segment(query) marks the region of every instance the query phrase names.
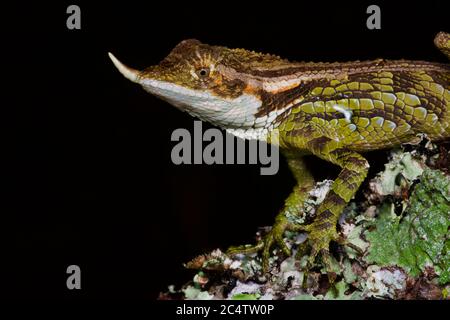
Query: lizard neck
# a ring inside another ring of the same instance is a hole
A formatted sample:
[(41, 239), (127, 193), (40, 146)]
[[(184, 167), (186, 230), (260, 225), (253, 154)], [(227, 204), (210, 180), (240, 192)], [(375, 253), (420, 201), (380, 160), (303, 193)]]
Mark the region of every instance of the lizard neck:
[[(244, 69), (236, 69), (222, 65), (218, 67), (221, 73), (228, 78), (244, 82), (247, 86), (246, 91), (257, 96), (262, 101), (258, 108), (252, 110), (251, 126), (239, 125), (220, 125), (227, 131), (242, 138), (265, 140), (272, 130), (277, 129), (282, 122), (287, 119), (292, 112), (292, 108), (301, 104), (307, 100), (312, 100), (319, 97), (314, 95), (314, 88), (327, 87), (331, 81), (347, 81), (361, 73), (399, 72), (410, 72), (418, 70), (441, 71), (448, 68), (447, 65), (422, 61), (394, 60), (387, 60), (379, 59), (371, 61), (359, 61), (339, 63), (289, 63), (278, 65)], [(346, 112), (345, 107), (341, 112), (344, 117)], [(297, 108), (295, 112), (302, 113), (301, 109)]]

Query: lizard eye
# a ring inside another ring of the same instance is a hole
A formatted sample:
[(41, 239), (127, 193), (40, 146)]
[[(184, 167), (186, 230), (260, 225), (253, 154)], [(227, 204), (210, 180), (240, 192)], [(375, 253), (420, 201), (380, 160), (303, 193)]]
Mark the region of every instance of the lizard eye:
[(204, 78), (208, 76), (209, 76), (210, 71), (209, 68), (202, 68), (198, 70), (197, 69), (197, 73), (200, 78)]

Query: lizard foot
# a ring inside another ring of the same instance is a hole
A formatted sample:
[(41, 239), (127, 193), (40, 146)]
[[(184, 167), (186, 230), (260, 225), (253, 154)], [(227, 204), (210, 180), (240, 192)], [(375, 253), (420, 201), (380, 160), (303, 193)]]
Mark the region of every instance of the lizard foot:
[(328, 276), (329, 283), (332, 287), (337, 276), (333, 269), (331, 257), (329, 249), (329, 244), (333, 241), (343, 246), (347, 246), (353, 249), (361, 255), (364, 254), (363, 250), (357, 246), (351, 243), (346, 239), (338, 234), (336, 228), (336, 222), (332, 221), (316, 221), (311, 224), (304, 227), (304, 228), (308, 233), (307, 243), (311, 248), (305, 272), (308, 272), (314, 265), (317, 256), (320, 256)]
[(276, 244), (286, 256), (291, 256), (291, 251), (283, 239), (284, 231), (293, 231), (297, 232), (304, 231), (308, 233), (308, 237), (306, 241), (300, 245), (298, 255), (301, 251), (302, 255), (306, 252), (306, 248), (310, 247), (310, 252), (306, 268), (306, 272), (313, 268), (316, 259), (319, 255), (327, 272), (330, 284), (333, 285), (336, 275), (333, 271), (331, 256), (329, 250), (330, 242), (334, 241), (341, 245), (350, 247), (354, 249), (362, 255), (362, 250), (358, 247), (350, 243), (344, 238), (338, 235), (336, 228), (336, 222), (328, 220), (322, 221), (316, 220), (307, 225), (301, 225), (290, 222), (285, 216), (281, 214), (277, 216), (275, 223), (270, 231), (257, 244), (253, 245), (234, 246), (229, 248), (226, 252), (228, 255), (245, 254), (253, 254), (262, 251), (262, 268), (264, 273), (268, 272), (269, 267), (270, 249)]
[(304, 227), (308, 233), (308, 237), (307, 241), (311, 249), (306, 269), (307, 273), (313, 266), (317, 256), (321, 255), (320, 256), (327, 272), (330, 285), (333, 285), (336, 278), (336, 274), (333, 270), (329, 249), (329, 245), (331, 241), (335, 241), (339, 243), (344, 243), (345, 241), (340, 238), (337, 233), (336, 228), (336, 224), (329, 221), (320, 221), (316, 220), (311, 224)]
[(283, 239), (284, 231), (296, 231), (303, 230), (302, 226), (296, 225), (289, 221), (285, 216), (280, 214), (276, 218), (275, 222), (270, 231), (264, 236), (262, 240), (255, 245), (251, 246), (247, 245), (230, 247), (226, 252), (228, 255), (245, 254), (249, 254), (256, 253), (262, 251), (262, 268), (264, 273), (268, 272), (269, 266), (270, 250), (276, 243), (279, 247), (286, 256), (291, 256), (291, 251)]

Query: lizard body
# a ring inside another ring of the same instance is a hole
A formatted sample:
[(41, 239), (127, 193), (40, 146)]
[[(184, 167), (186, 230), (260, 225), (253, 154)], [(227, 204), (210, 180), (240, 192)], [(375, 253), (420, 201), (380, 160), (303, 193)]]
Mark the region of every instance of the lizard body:
[[(312, 249), (309, 263), (313, 263), (317, 254), (321, 253), (325, 263), (329, 264), (329, 241), (346, 242), (337, 235), (336, 224), (345, 206), (355, 194), (367, 174), (369, 165), (362, 152), (393, 147), (413, 140), (419, 132), (425, 134), (433, 141), (450, 139), (450, 65), (423, 61), (387, 60), (362, 61), (338, 63), (291, 62), (277, 56), (239, 49), (231, 49), (203, 44), (196, 40), (185, 40), (176, 46), (168, 56), (159, 64), (140, 71), (127, 67), (110, 55), (115, 65), (125, 77), (142, 85), (146, 90), (194, 116), (223, 128), (239, 137), (271, 142), (270, 135), (277, 128), (279, 135), (279, 145), (297, 182), (279, 214), (272, 229), (261, 242), (251, 247), (246, 246), (230, 248), (229, 254), (263, 251), (263, 268), (267, 269), (270, 249), (276, 242), (286, 254), (291, 254), (282, 238), (285, 230), (303, 230), (308, 232), (308, 242)], [(287, 213), (298, 214), (315, 181), (303, 162), (305, 154), (312, 154), (342, 168), (325, 199), (317, 209), (315, 221), (307, 225), (295, 225), (286, 217)], [(435, 37), (435, 45), (450, 59), (450, 35), (442, 32)]]

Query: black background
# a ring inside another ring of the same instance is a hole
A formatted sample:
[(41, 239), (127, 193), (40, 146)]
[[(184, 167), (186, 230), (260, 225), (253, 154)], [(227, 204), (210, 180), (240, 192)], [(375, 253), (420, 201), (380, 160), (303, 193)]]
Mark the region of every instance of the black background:
[[(270, 224), (294, 183), (284, 162), (277, 176), (261, 176), (257, 165), (187, 165), (177, 166), (171, 163), (170, 153), (174, 143), (169, 140), (175, 128), (193, 128), (193, 119), (147, 93), (121, 76), (108, 59), (107, 52), (111, 51), (125, 63), (139, 69), (157, 63), (181, 40), (194, 37), (205, 43), (244, 48), (276, 54), (294, 60), (330, 61), (383, 58), (406, 58), (445, 62), (445, 58), (433, 46), (433, 37), (440, 30), (450, 31), (445, 1), (399, 2), (388, 3), (358, 1), (354, 3), (313, 1), (240, 2), (164, 3), (94, 3), (85, 1), (61, 2), (57, 4), (25, 4), (2, 8), (2, 50), (4, 69), (10, 72), (3, 86), (2, 110), (13, 112), (12, 117), (5, 117), (6, 140), (13, 149), (3, 149), (7, 158), (13, 160), (6, 165), (5, 207), (1, 215), (7, 239), (2, 263), (9, 268), (3, 275), (2, 292), (8, 297), (34, 299), (153, 299), (170, 284), (182, 284), (194, 275), (181, 266), (196, 255), (219, 247), (225, 249), (228, 245), (252, 242), (257, 227)], [(66, 287), (66, 267), (72, 264), (80, 265), (82, 272), (82, 289), (70, 291)], [(378, 3), (382, 11), (382, 30), (366, 29), (366, 7)], [(81, 30), (68, 30), (66, 9), (71, 3), (81, 6)], [(314, 159), (318, 177), (335, 177), (336, 169)], [(374, 162), (374, 167), (382, 167), (382, 161)]]

